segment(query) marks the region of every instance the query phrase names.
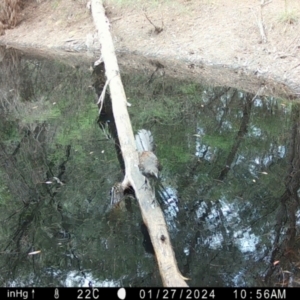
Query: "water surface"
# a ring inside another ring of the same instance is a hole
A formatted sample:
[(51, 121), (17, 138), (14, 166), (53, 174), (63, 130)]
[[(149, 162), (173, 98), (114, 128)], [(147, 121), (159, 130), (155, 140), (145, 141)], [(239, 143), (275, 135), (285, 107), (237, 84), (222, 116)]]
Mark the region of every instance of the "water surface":
[[(123, 71), (122, 78), (130, 106), (129, 110), (134, 131), (143, 128), (152, 130), (156, 145), (156, 153), (163, 167), (160, 180), (156, 184), (157, 198), (165, 214), (179, 268), (191, 286), (296, 286), (299, 281), (299, 190), (300, 108), (298, 103), (239, 91), (230, 87), (210, 87), (187, 81), (180, 81), (159, 70), (155, 72), (145, 69), (137, 73)], [(70, 66), (58, 61), (22, 56), (18, 51), (1, 49), (0, 108), (0, 192), (1, 286), (88, 286), (89, 282), (94, 286), (162, 286), (155, 258), (142, 221), (137, 201), (128, 196), (125, 208), (111, 212), (107, 209), (110, 202), (110, 188), (123, 178), (122, 162), (115, 142), (111, 114), (103, 113), (99, 122), (95, 93), (100, 91), (104, 76), (93, 74), (89, 65)]]

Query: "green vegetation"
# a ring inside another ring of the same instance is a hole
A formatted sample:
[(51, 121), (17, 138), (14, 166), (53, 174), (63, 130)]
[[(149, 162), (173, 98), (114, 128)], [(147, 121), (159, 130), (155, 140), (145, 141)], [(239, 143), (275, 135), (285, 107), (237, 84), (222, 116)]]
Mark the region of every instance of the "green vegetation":
[(279, 21), (283, 23), (293, 24), (298, 22), (299, 18), (299, 13), (294, 10), (288, 8), (288, 0), (284, 0), (285, 5), (285, 9), (284, 13), (282, 13), (279, 17)]
[(299, 13), (293, 10), (289, 10), (287, 11), (286, 11), (279, 16), (279, 20), (280, 22), (290, 24), (294, 24), (298, 22), (299, 18)]

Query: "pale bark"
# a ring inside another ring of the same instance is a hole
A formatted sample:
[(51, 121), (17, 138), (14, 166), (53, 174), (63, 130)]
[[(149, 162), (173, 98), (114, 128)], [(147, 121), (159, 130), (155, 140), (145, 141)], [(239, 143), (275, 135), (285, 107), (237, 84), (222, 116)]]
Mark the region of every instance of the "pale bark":
[(134, 190), (140, 207), (143, 220), (148, 229), (149, 233), (155, 252), (164, 287), (183, 287), (187, 285), (183, 277), (178, 269), (174, 253), (164, 217), (160, 207), (157, 203), (151, 187), (139, 170), (138, 165), (138, 153), (136, 149), (135, 141), (129, 115), (127, 109), (127, 102), (125, 92), (121, 80), (119, 69), (112, 39), (109, 29), (109, 25), (101, 0), (92, 0), (92, 13), (95, 25), (98, 31), (101, 48), (102, 57), (105, 65), (106, 75), (109, 82), (110, 93), (112, 101), (113, 112), (117, 129), (120, 145), (125, 166), (125, 177), (123, 183), (124, 187), (130, 185)]

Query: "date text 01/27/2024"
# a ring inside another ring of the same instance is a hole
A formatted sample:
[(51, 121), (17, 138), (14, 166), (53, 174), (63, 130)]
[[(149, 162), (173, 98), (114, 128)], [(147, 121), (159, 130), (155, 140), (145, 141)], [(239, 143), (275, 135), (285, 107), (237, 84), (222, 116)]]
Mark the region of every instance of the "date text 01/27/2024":
[(213, 300), (215, 297), (215, 293), (214, 289), (200, 289), (196, 288), (188, 289), (190, 288), (184, 289), (179, 288), (159, 289), (160, 288), (154, 289), (145, 289), (141, 288), (139, 291), (139, 299), (143, 300), (158, 299), (211, 299)]

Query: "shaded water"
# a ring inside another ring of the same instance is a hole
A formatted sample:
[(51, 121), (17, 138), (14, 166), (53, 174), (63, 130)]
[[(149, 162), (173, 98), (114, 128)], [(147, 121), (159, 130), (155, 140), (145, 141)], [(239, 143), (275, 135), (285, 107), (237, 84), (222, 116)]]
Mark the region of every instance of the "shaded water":
[[(164, 70), (159, 69), (154, 72), (142, 69), (140, 73), (121, 73), (128, 100), (133, 105), (128, 108), (135, 133), (140, 128), (151, 129), (156, 143), (156, 152), (163, 167), (161, 178), (156, 184), (157, 198), (165, 214), (179, 268), (191, 286), (297, 286), (299, 279), (299, 189), (300, 109), (299, 104), (269, 97), (248, 94), (229, 87), (209, 87), (170, 78)], [(160, 286), (161, 282), (157, 267), (137, 203), (132, 197), (127, 200), (125, 209), (107, 213), (111, 187), (123, 178), (122, 165), (119, 160), (110, 126), (112, 122), (109, 115), (104, 115), (99, 123), (94, 87), (98, 88), (102, 81), (92, 73), (88, 65), (69, 66), (57, 61), (22, 56), (17, 51), (1, 49), (0, 108), (0, 223), (1, 254), (0, 259), (0, 286), (88, 286), (89, 282), (96, 286)]]

